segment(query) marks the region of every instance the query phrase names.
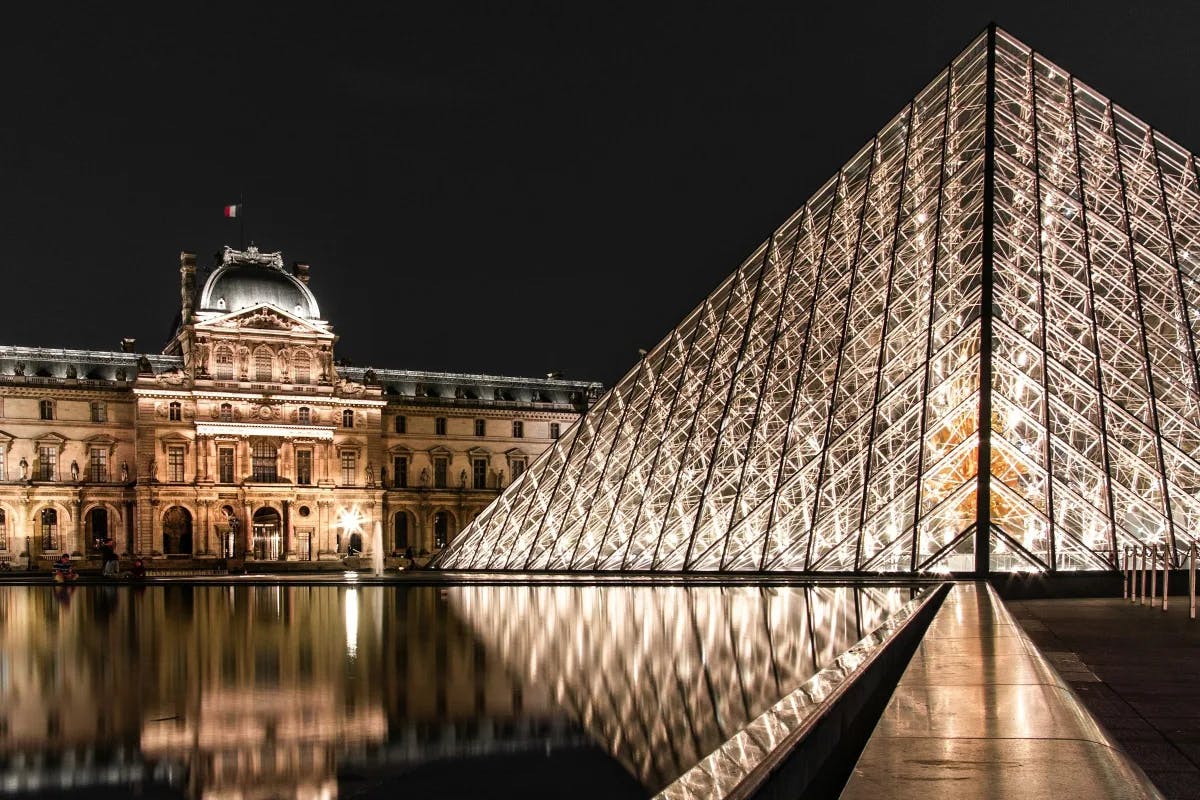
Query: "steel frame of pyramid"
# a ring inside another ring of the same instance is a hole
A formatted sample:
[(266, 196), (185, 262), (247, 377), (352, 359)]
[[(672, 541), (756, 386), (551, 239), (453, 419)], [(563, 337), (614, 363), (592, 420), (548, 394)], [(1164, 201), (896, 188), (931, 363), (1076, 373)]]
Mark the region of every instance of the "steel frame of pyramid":
[(442, 568), (536, 570), (899, 572), (1111, 569), (1125, 545), (1158, 544), (1179, 565), (1200, 524), (1200, 378), (1195, 339), (1200, 326), (1200, 188), (1194, 156), (994, 26), (981, 35), (469, 527), (436, 562)]

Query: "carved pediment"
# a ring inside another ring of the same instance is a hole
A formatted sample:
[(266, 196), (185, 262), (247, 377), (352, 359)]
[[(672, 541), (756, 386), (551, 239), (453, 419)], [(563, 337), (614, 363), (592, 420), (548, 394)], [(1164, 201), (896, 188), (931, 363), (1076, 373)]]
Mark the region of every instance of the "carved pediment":
[(315, 324), (273, 306), (264, 304), (255, 307), (232, 312), (208, 321), (197, 323), (196, 327), (198, 331), (209, 330), (225, 332), (247, 330), (260, 330), (317, 334), (325, 338), (332, 338), (326, 326)]
[(303, 327), (290, 322), (280, 315), (265, 309), (260, 310), (238, 319), (237, 327), (247, 328), (277, 330), (290, 330), (303, 329)]

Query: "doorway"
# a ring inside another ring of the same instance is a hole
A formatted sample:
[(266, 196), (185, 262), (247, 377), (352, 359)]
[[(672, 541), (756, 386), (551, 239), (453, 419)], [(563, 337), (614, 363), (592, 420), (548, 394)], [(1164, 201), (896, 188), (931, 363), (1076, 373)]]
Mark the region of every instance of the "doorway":
[(262, 507), (253, 514), (253, 551), (255, 559), (266, 560), (278, 560), (282, 558), (282, 530), (281, 517), (275, 509), (268, 507)]

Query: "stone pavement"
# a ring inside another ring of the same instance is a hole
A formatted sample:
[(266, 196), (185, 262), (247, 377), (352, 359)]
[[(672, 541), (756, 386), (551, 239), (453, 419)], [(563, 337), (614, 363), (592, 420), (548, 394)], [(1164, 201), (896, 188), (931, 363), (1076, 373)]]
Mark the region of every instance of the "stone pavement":
[(914, 654), (841, 795), (842, 800), (928, 800), (932, 798), (1080, 798), (1114, 800), (1161, 797), (1133, 763), (1101, 728), (1045, 660), (987, 583), (958, 583), (953, 587)]
[(1115, 598), (1027, 600), (1006, 602), (1008, 609), (1096, 718), (1170, 800), (1200, 800), (1200, 620), (1188, 619), (1187, 597), (1172, 597), (1167, 612)]

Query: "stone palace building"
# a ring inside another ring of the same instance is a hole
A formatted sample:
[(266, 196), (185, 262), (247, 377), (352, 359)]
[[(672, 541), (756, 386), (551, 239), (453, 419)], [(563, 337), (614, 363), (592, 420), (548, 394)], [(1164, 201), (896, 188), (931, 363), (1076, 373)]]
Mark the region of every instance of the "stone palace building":
[(263, 253), (252, 246), (244, 251), (227, 248), (201, 284), (194, 254), (182, 253), (180, 324), (161, 355), (138, 355), (131, 339), (115, 352), (0, 346), (0, 563), (93, 552), (97, 541), (112, 537), (123, 554), (303, 561), (337, 558), (352, 551), (370, 551), (377, 530), (386, 552), (438, 551), (585, 410), (601, 390), (598, 383), (347, 367), (334, 360), (335, 335), (309, 287), (309, 265), (296, 263), (288, 273), (280, 253)]

